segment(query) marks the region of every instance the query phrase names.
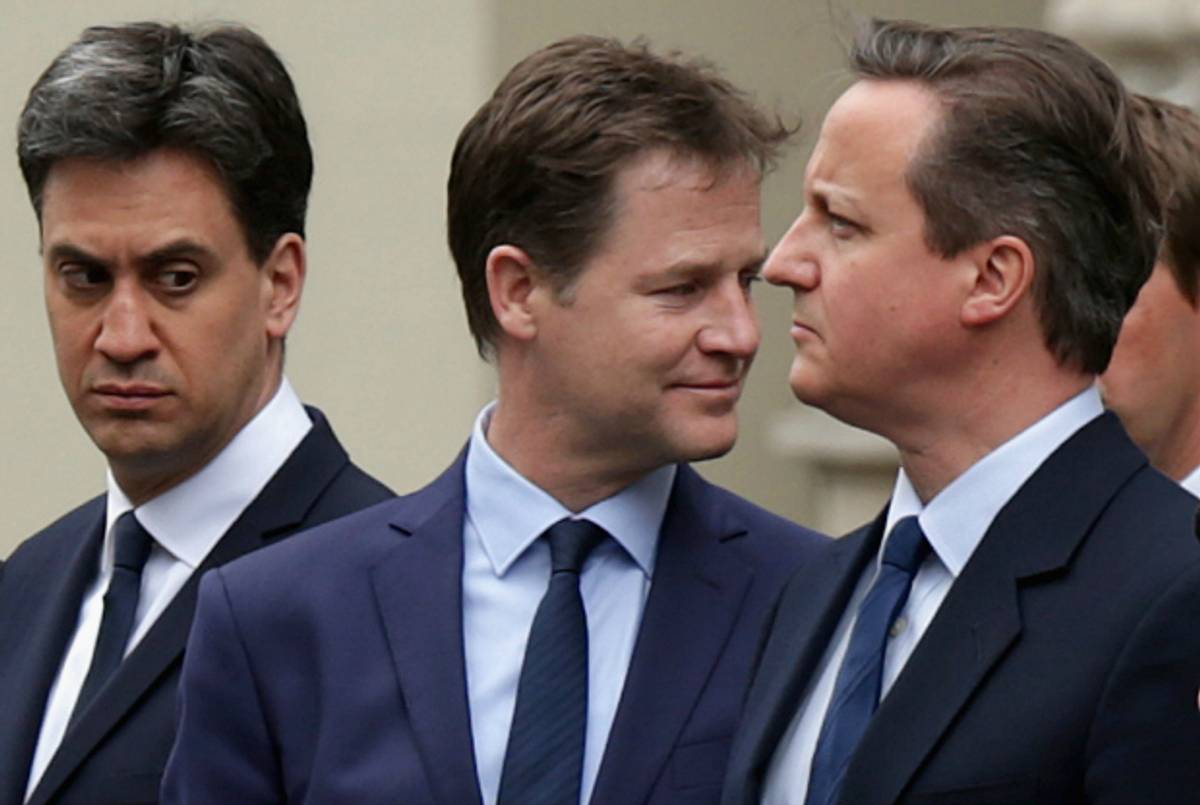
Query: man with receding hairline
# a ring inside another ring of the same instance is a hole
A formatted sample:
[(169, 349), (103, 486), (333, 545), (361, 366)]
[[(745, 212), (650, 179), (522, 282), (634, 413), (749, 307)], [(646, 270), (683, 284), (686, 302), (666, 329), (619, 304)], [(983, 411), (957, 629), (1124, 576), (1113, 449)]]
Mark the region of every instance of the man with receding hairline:
[(107, 493), (84, 504), (20, 545), (4, 565), (0, 598), (0, 805), (96, 805), (155, 801), (177, 722), (177, 682), (201, 572), (300, 530), (389, 498), (390, 491), (352, 464), (320, 411), (305, 408), (283, 374), (284, 341), (297, 315), (306, 271), (304, 220), (313, 166), (306, 128), (291, 81), (274, 51), (256, 34), (235, 25), (191, 32), (154, 22), (88, 29), (56, 58), (33, 87), (20, 119), (17, 152), (40, 228), (45, 299), (60, 379), (76, 417), (107, 460)]
[(545, 47), (517, 64), (459, 135), (448, 186), (448, 230), (472, 334), (498, 370), (498, 398), (479, 415), (464, 454), (428, 487), (211, 574), (205, 581), (184, 674), (181, 729), (163, 787), (167, 803), (388, 802), (452, 805), (700, 804), (717, 802), (729, 745), (763, 623), (786, 575), (812, 553), (818, 537), (704, 481), (688, 463), (725, 454), (737, 438), (736, 404), (760, 338), (751, 291), (764, 255), (759, 212), (760, 179), (786, 133), (708, 67), (594, 37), (575, 37)]
[(883, 805), (893, 803), (1192, 803), (1200, 790), (1200, 716), (1195, 701), (1200, 678), (1200, 547), (1194, 531), (1195, 500), (1152, 468), (1098, 395), (1094, 380), (1107, 365), (1120, 323), (1155, 261), (1161, 216), (1158, 191), (1123, 85), (1104, 64), (1073, 43), (1045, 32), (1002, 28), (945, 28), (878, 19), (863, 27), (849, 55), (856, 81), (830, 108), (807, 168), (803, 210), (769, 257), (764, 277), (794, 290), (792, 389), (799, 399), (893, 442), (902, 463), (890, 501), (874, 522), (833, 543), (787, 585), (778, 605), (732, 749), (724, 805)]

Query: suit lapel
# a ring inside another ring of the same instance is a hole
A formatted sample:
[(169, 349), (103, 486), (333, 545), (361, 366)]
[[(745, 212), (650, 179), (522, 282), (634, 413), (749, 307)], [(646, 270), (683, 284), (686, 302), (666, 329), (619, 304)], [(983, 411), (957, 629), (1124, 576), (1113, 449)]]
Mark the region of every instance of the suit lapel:
[(731, 755), (731, 769), (743, 769), (752, 789), (745, 801), (758, 801), (765, 774), (779, 741), (795, 717), (815, 676), (864, 568), (876, 554), (884, 526), (884, 517), (882, 513), (876, 521), (824, 546), (820, 554), (806, 566), (804, 574), (793, 579), (784, 590), (747, 700), (739, 733)]
[(1019, 596), (1023, 587), (1052, 582), (1062, 575), (1102, 509), (1131, 475), (1147, 463), (1145, 457), (1132, 445), (1111, 413), (1090, 422), (1049, 457), (997, 516), (949, 593), (870, 725), (848, 769), (840, 801), (864, 805), (895, 802), (956, 717), (1022, 631)]
[[(103, 497), (94, 499), (52, 527), (56, 532), (53, 541), (65, 550), (75, 550), (63, 579), (60, 553), (47, 550), (45, 566), (25, 572), (7, 572), (0, 597), (0, 610), (6, 614), (0, 625), (0, 645), (14, 648), (0, 654), (0, 689), (8, 692), (0, 725), (0, 803), (16, 805), (22, 802), (51, 684), (55, 678), (68, 643), (78, 623), (79, 609), (87, 585), (95, 579), (103, 535), (105, 503)], [(47, 596), (46, 589), (56, 590)]]
[(109, 681), (65, 736), (27, 805), (42, 805), (160, 677), (176, 666), (182, 656), (196, 607), (199, 580), (203, 573), (263, 546), (271, 537), (299, 527), (316, 499), (348, 461), (348, 457), (321, 415), (309, 408), (315, 426), (248, 507), (216, 544)]
[(721, 652), (738, 617), (753, 572), (749, 567), (731, 559), (721, 543), (745, 534), (745, 526), (732, 521), (709, 493), (709, 485), (689, 468), (681, 464), (661, 530), (653, 581), (618, 707), (591, 799), (594, 803), (643, 801), (658, 777)]
[(399, 503), (392, 526), (407, 537), (371, 571), (371, 580), (409, 721), (429, 780), (438, 801), (446, 805), (477, 805), (481, 802), (475, 765), (466, 684), (462, 626), (462, 539), (465, 502), (463, 481), (464, 453), (447, 472), (427, 488)]

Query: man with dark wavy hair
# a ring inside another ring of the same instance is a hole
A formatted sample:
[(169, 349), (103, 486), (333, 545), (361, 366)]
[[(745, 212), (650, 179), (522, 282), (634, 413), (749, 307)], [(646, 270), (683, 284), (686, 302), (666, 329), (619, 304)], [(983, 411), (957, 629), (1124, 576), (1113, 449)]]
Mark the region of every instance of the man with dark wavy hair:
[(96, 805), (155, 801), (175, 728), (177, 682), (201, 572), (282, 537), (392, 496), (387, 489), (353, 465), (320, 412), (304, 407), (283, 375), (284, 341), (298, 311), (306, 271), (304, 221), (313, 165), (306, 127), (290, 78), (277, 56), (259, 36), (239, 26), (222, 26), (191, 32), (169, 25), (145, 23), (88, 29), (53, 61), (31, 90), (18, 128), (18, 155), (40, 229), (46, 303), (60, 379), (75, 414), (108, 463), (107, 491), (24, 542), (8, 559), (0, 587), (0, 804)]
[(1195, 499), (1153, 469), (1100, 398), (1094, 383), (1109, 361), (1122, 319), (1150, 272), (1160, 240), (1161, 204), (1146, 150), (1126, 92), (1108, 67), (1072, 42), (1038, 30), (940, 27), (876, 20), (863, 28), (849, 56), (856, 81), (830, 109), (806, 171), (803, 211), (769, 257), (764, 276), (795, 291), (791, 387), (798, 398), (895, 443), (902, 465), (890, 502), (876, 521), (839, 540), (784, 589), (735, 743), (723, 801), (729, 805), (940, 803), (1191, 803), (1200, 789), (1200, 716), (1195, 705), (1200, 676), (1200, 546), (1194, 532)]
[(736, 404), (760, 337), (750, 288), (764, 256), (759, 213), (760, 178), (787, 132), (705, 65), (596, 37), (575, 37), (547, 46), (518, 63), (463, 129), (453, 155), (448, 190), (448, 230), (472, 333), (498, 372), (498, 399), (479, 415), (464, 453), (428, 487), (212, 573), (204, 582), (184, 673), (181, 729), (163, 789), (168, 803), (391, 802), (466, 805), (695, 804), (717, 802), (727, 754), (763, 623), (784, 579), (820, 542), (815, 535), (706, 482), (688, 464), (728, 452), (737, 435)]

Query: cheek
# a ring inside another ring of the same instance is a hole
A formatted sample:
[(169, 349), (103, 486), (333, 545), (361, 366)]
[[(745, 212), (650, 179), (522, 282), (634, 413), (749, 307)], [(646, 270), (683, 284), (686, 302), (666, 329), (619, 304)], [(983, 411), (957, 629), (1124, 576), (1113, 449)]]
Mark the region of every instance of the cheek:
[(1145, 308), (1136, 306), (1124, 319), (1114, 351), (1112, 361), (1116, 370), (1125, 374), (1136, 371), (1137, 364), (1153, 356), (1146, 354), (1146, 345), (1156, 342), (1152, 317), (1145, 315)]
[(70, 316), (51, 310), (49, 318), (51, 341), (60, 374), (65, 378), (70, 374), (80, 371), (87, 362), (91, 352), (90, 346), (92, 340), (88, 322), (77, 316)]

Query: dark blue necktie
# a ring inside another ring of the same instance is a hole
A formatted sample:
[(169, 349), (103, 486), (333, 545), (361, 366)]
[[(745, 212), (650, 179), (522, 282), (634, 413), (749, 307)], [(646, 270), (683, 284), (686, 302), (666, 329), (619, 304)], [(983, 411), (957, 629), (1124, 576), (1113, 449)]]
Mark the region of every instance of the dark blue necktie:
[(539, 605), (531, 627), (520, 676), (513, 719), (505, 755), (497, 805), (575, 805), (579, 804), (587, 708), (587, 622), (579, 587), (579, 573), (587, 556), (608, 534), (589, 521), (564, 519), (550, 527), (545, 534), (551, 548), (552, 572), (548, 588)]
[(70, 723), (74, 723), (121, 663), (133, 628), (140, 589), (141, 575), (154, 540), (138, 522), (131, 510), (121, 515), (114, 525), (115, 560), (112, 577), (104, 598), (104, 608), (97, 641), (90, 666), (71, 716)]
[(896, 523), (884, 549), (881, 568), (875, 581), (861, 604), (819, 736), (812, 762), (806, 805), (830, 805), (837, 799), (845, 773), (854, 752), (879, 704), (885, 652), (889, 632), (907, 600), (913, 577), (931, 549), (915, 517), (910, 515)]

